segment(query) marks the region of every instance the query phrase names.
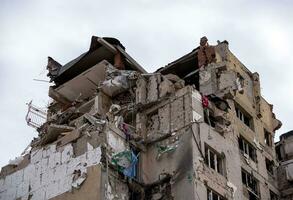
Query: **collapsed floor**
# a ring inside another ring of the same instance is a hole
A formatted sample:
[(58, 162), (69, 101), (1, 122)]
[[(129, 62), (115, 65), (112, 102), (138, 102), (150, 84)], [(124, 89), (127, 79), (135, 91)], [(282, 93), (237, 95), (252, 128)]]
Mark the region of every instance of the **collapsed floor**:
[(229, 51), (227, 41), (220, 42), (215, 46), (210, 46), (204, 36), (201, 40), (200, 46), (188, 54), (153, 73), (148, 73), (132, 58), (125, 51), (125, 47), (115, 38), (101, 38), (93, 36), (89, 51), (63, 66), (52, 58), (48, 58), (48, 75), (54, 84), (49, 89), (49, 96), (53, 99), (45, 112), (30, 103), (26, 122), (38, 131), (39, 135), (31, 143), (28, 149), (20, 156), (1, 169), (0, 181), (0, 199), (110, 199), (145, 199), (150, 200), (191, 199), (269, 199), (271, 194), (279, 195), (273, 163), (273, 174), (267, 172), (264, 162), (267, 159), (277, 164), (273, 143), (267, 144), (262, 132), (266, 129), (272, 141), (274, 133), (281, 125), (272, 111), (272, 106), (261, 97), (259, 77), (257, 73), (252, 73)]

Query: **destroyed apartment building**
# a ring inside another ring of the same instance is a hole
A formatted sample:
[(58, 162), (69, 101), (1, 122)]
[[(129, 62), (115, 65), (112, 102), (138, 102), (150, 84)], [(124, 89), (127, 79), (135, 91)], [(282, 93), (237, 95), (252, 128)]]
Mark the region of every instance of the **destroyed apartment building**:
[[(61, 200), (145, 200), (232, 200), (279, 199), (282, 195), (277, 179), (277, 169), (278, 163), (275, 151), (274, 132), (281, 127), (281, 123), (275, 116), (272, 106), (261, 95), (259, 74), (250, 72), (229, 50), (227, 41), (219, 42), (216, 46), (209, 45), (206, 37), (201, 38), (199, 47), (187, 54), (150, 74), (125, 51), (125, 47), (115, 38), (103, 38), (92, 36), (89, 50), (63, 66), (52, 58), (48, 58), (48, 75), (53, 85), (49, 87), (49, 96), (52, 100), (46, 110), (35, 107), (32, 103), (27, 104), (29, 108), (26, 118), (28, 124), (37, 130), (39, 136), (34, 138), (24, 153), (2, 168), (0, 176), (0, 200), (42, 200), (46, 199)], [(293, 179), (292, 172), (289, 182)]]
[(276, 143), (276, 148), (277, 158), (279, 161), (279, 166), (277, 170), (277, 175), (279, 182), (279, 186), (283, 199), (289, 200), (293, 200), (293, 131), (290, 131), (280, 136), (280, 141)]

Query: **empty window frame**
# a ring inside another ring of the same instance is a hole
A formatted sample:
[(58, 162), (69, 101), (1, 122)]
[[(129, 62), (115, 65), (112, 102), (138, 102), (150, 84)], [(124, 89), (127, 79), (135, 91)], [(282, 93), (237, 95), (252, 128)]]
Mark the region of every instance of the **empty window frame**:
[(236, 114), (237, 118), (238, 118), (247, 126), (251, 129), (253, 130), (253, 118), (239, 106), (237, 105), (235, 105)]
[(242, 182), (247, 188), (250, 194), (249, 195), (249, 199), (254, 199), (254, 197), (258, 198), (258, 182), (256, 178), (252, 175), (243, 169), (242, 169), (241, 173), (242, 177)]
[(270, 189), (270, 200), (278, 200), (279, 199), (277, 194), (276, 194), (272, 191)]
[(264, 130), (264, 140), (265, 144), (271, 147), (272, 147), (273, 141), (272, 134), (265, 129)]
[(207, 200), (226, 200), (226, 198), (225, 198), (216, 192), (209, 188), (207, 188)]
[(274, 175), (274, 164), (273, 160), (269, 160), (268, 158), (265, 158), (267, 172), (271, 175)]
[(242, 137), (240, 136), (238, 139), (239, 145), (239, 149), (240, 149), (242, 153), (247, 154), (253, 161), (257, 162), (257, 159), (256, 150), (253, 146), (252, 144), (251, 144), (246, 140)]
[(205, 161), (206, 165), (222, 175), (224, 175), (224, 156), (217, 152), (206, 144), (205, 145)]

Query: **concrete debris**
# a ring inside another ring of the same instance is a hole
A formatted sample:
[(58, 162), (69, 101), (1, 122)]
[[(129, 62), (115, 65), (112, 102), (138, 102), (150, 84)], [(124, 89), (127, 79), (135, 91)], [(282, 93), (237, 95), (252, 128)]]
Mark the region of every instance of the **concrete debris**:
[(19, 157), (14, 158), (16, 159), (10, 160), (9, 161), (9, 165), (15, 165), (16, 166), (20, 164), (24, 159), (24, 157), (23, 156), (19, 156)]
[(117, 76), (113, 78), (114, 79), (104, 81), (100, 87), (101, 90), (106, 94), (111, 97), (112, 97), (127, 90), (129, 87), (127, 80), (127, 77), (123, 76)]
[(175, 88), (171, 81), (170, 82), (167, 78), (163, 78), (163, 81), (160, 83), (159, 88), (159, 98), (161, 98), (174, 93), (175, 89)]
[(62, 66), (62, 65), (53, 59), (54, 58), (48, 57), (48, 63), (46, 69), (47, 67), (48, 72), (47, 76), (51, 78), (52, 79), (57, 76), (59, 71)]
[[(0, 179), (0, 200), (20, 199), (57, 200), (98, 199), (105, 200), (136, 199), (141, 200), (216, 199), (285, 199), (292, 198), (292, 183), (293, 176), (291, 133), (285, 134), (277, 145), (277, 155), (281, 161), (278, 170), (273, 139), (275, 131), (281, 127), (281, 122), (275, 117), (272, 106), (261, 96), (259, 74), (250, 72), (230, 51), (226, 40), (215, 45), (209, 45), (206, 37), (201, 38), (199, 47), (187, 54), (152, 73), (148, 73), (125, 51), (125, 47), (116, 38), (93, 36), (88, 51), (63, 66), (49, 56), (47, 70), (52, 83), (48, 93), (52, 100), (47, 109), (40, 109), (30, 103), (26, 119), (27, 123), (38, 131), (38, 136), (34, 138), (25, 153), (15, 159), (10, 161), (8, 165), (1, 168)], [(281, 177), (279, 181), (280, 189), (277, 184), (277, 177)]]
[(80, 131), (76, 129), (70, 132), (66, 132), (66, 134), (62, 137), (56, 141), (56, 144), (59, 146), (63, 146), (78, 139), (80, 136)]
[(180, 77), (174, 74), (168, 74), (163, 77), (167, 79), (170, 81), (174, 84), (174, 87), (176, 90), (181, 89), (185, 86), (185, 82), (184, 80), (179, 78)]
[(87, 176), (87, 173), (85, 172), (81, 172), (81, 170), (74, 170), (73, 174), (72, 183), (72, 187), (77, 188), (77, 189), (81, 187), (82, 183), (86, 180)]
[[(55, 100), (55, 101), (64, 104), (62, 105), (66, 105), (70, 104), (70, 100), (68, 99), (57, 91), (51, 86), (50, 85), (49, 90), (48, 96)], [(55, 102), (53, 102), (52, 104), (53, 106)]]
[(63, 125), (49, 124), (51, 125), (48, 125), (45, 131), (46, 133), (44, 137), (43, 137), (41, 141), (41, 145), (44, 145), (54, 141), (62, 134), (74, 130), (74, 127), (67, 126)]
[(106, 70), (106, 80), (101, 83), (100, 88), (104, 93), (111, 97), (113, 97), (125, 91), (131, 87), (133, 87), (135, 83), (136, 82), (132, 80), (136, 80), (138, 76), (138, 73), (134, 71), (121, 70), (117, 70), (116, 68), (109, 66), (108, 66)]

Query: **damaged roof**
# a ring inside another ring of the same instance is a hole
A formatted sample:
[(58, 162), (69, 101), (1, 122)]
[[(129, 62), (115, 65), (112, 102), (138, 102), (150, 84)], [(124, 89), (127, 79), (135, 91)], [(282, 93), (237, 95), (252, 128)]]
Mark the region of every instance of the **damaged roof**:
[(198, 46), (197, 48), (192, 50), (191, 52), (168, 64), (165, 67), (161, 68), (158, 70), (157, 71), (163, 74), (174, 73), (178, 75), (181, 78), (188, 74), (190, 71), (190, 70), (194, 68), (194, 66), (197, 66), (197, 52), (199, 48)]
[(101, 38), (96, 36), (92, 36), (89, 50), (66, 64), (62, 66), (58, 72), (58, 75), (50, 80), (53, 81), (58, 85), (62, 84), (88, 69), (103, 60), (106, 60), (113, 64), (114, 59), (114, 55), (118, 52), (122, 54), (126, 61), (126, 68), (136, 70), (145, 73), (147, 72), (129, 55), (125, 52), (125, 48), (118, 39), (110, 37), (105, 37)]

